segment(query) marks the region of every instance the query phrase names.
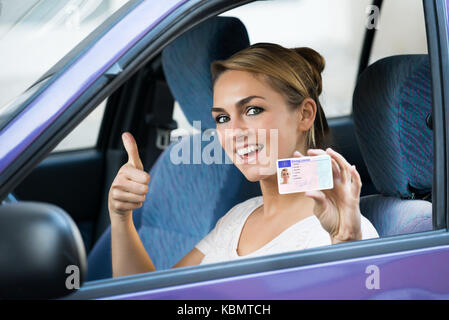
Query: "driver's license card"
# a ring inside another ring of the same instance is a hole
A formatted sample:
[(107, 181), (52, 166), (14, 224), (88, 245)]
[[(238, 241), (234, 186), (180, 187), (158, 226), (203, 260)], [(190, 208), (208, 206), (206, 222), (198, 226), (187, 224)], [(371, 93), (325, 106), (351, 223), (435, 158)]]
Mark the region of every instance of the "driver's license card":
[(309, 156), (281, 159), (277, 159), (277, 169), (278, 189), (280, 194), (285, 194), (318, 190), (331, 189), (333, 188), (333, 180), (331, 158), (329, 155), (322, 155), (318, 156)]

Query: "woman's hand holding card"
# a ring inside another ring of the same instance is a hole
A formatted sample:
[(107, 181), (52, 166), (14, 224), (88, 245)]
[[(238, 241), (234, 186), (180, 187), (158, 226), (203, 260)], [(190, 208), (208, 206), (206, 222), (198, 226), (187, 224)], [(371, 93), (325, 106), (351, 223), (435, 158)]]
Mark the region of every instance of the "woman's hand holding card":
[[(362, 240), (361, 223), (361, 214), (359, 206), (359, 201), (362, 184), (361, 179), (355, 167), (350, 165), (343, 156), (330, 148), (325, 151), (320, 149), (309, 149), (306, 155), (311, 156), (330, 155), (332, 164), (333, 188), (331, 189), (309, 191), (305, 192), (305, 195), (315, 200), (314, 213), (320, 221), (321, 225), (330, 235), (333, 244), (347, 241)], [(300, 153), (296, 151), (293, 157), (303, 157)]]

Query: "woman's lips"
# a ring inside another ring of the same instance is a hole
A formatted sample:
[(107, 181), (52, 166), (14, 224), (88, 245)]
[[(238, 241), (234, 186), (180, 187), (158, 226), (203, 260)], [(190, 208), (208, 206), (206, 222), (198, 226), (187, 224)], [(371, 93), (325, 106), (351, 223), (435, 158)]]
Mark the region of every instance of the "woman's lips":
[(256, 161), (259, 151), (261, 151), (264, 147), (264, 145), (260, 144), (258, 145), (247, 145), (241, 148), (237, 148), (236, 151), (236, 155), (240, 158), (242, 162), (246, 164), (249, 163), (256, 163)]

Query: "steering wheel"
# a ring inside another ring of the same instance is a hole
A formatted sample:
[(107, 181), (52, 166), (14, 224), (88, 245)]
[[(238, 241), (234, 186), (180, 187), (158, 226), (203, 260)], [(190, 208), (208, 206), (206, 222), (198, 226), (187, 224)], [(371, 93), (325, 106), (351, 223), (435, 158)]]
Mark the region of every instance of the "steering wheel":
[(12, 193), (9, 193), (6, 198), (2, 201), (2, 204), (9, 203), (13, 203), (18, 202), (18, 200), (16, 196)]

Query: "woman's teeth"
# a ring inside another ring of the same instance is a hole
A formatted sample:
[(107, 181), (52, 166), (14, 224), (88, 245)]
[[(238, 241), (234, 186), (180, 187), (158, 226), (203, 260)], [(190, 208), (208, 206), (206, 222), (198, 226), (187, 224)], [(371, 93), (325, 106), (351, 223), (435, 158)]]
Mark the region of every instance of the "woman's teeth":
[(250, 145), (250, 146), (243, 148), (237, 149), (237, 154), (242, 157), (243, 156), (251, 153), (257, 151), (261, 150), (264, 146), (262, 145)]

